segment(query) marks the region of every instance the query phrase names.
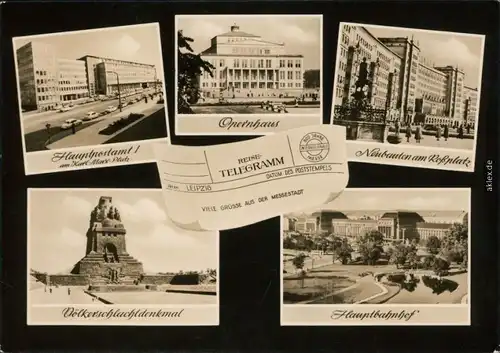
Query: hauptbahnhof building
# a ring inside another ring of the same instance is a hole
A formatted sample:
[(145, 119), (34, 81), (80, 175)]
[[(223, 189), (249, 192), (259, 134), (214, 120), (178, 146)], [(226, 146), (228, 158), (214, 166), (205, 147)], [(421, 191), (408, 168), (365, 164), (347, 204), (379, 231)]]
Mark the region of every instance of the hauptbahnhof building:
[[(355, 85), (358, 78), (360, 65), (364, 60), (368, 65), (369, 79), (372, 83), (369, 89), (369, 101), (373, 108), (386, 110), (386, 118), (391, 121), (399, 120), (406, 123), (423, 122), (427, 124), (467, 124), (474, 126), (477, 114), (478, 91), (476, 87), (469, 87), (464, 84), (465, 72), (456, 66), (434, 66), (421, 52), (418, 41), (407, 37), (382, 38), (374, 36), (366, 27), (343, 24), (341, 30), (338, 49), (337, 77), (335, 91), (335, 106), (341, 106), (350, 102), (355, 91)], [(425, 121), (418, 121), (420, 117)]]
[(296, 97), (302, 95), (304, 88), (304, 70), (303, 55), (286, 53), (285, 43), (278, 43), (266, 40), (259, 36), (242, 31), (239, 26), (233, 25), (228, 32), (212, 37), (210, 47), (200, 53), (201, 57), (213, 65), (213, 78), (208, 72), (204, 72), (199, 79), (200, 93), (207, 98), (256, 97), (289, 96)]
[(432, 236), (443, 238), (455, 223), (468, 224), (468, 213), (464, 211), (390, 211), (376, 214), (357, 216), (344, 212), (324, 210), (313, 213), (310, 217), (290, 218), (285, 218), (284, 230), (297, 232), (313, 236), (324, 233), (354, 239), (372, 230), (376, 230), (382, 233), (386, 241), (408, 241), (414, 239), (425, 240)]
[(127, 94), (147, 88), (157, 84), (156, 67), (152, 65), (87, 55), (77, 59), (65, 59), (58, 57), (56, 48), (49, 44), (38, 41), (32, 41), (17, 49), (16, 53), (20, 91), (21, 105), (24, 109), (46, 110), (99, 95), (113, 96), (118, 92), (118, 80), (121, 94)]

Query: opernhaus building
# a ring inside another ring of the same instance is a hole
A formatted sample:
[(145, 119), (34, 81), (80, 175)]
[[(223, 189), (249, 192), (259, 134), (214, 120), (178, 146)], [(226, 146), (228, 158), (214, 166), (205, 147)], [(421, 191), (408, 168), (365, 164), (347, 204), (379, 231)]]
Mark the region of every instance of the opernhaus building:
[(375, 37), (366, 27), (344, 24), (341, 29), (339, 45), (339, 59), (335, 92), (335, 107), (345, 105), (351, 101), (359, 74), (360, 63), (367, 62), (369, 86), (367, 90), (367, 96), (373, 108), (386, 110), (386, 119), (392, 121), (399, 120), (406, 123), (444, 124), (444, 123), (456, 125), (463, 123), (467, 123), (473, 126), (477, 115), (477, 88), (465, 86), (464, 80), (466, 73), (458, 67), (450, 66), (437, 67), (425, 59), (425, 53), (421, 51), (418, 42), (412, 38), (405, 37), (385, 38)]
[(200, 53), (201, 57), (213, 65), (213, 78), (207, 71), (199, 77), (199, 88), (202, 96), (207, 98), (258, 97), (300, 96), (303, 92), (304, 78), (303, 55), (286, 53), (285, 43), (278, 43), (266, 40), (257, 35), (251, 34), (240, 30), (239, 26), (233, 25), (228, 32), (212, 37), (210, 47)]
[(65, 59), (58, 57), (55, 46), (39, 41), (31, 41), (16, 50), (17, 66), (21, 103), (24, 109), (48, 110), (63, 105), (78, 102), (97, 95), (115, 95), (118, 91), (118, 79), (120, 84), (120, 91), (122, 95), (149, 87), (155, 87), (158, 83), (155, 66), (146, 64), (87, 55), (78, 59)]

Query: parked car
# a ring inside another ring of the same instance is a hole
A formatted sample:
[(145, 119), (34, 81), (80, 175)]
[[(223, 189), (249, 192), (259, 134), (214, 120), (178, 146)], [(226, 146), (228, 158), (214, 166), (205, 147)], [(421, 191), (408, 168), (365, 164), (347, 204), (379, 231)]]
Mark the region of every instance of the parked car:
[(60, 112), (64, 112), (69, 111), (74, 107), (70, 106), (64, 106), (60, 108), (59, 111)]
[(85, 121), (89, 121), (97, 118), (98, 116), (99, 118), (99, 113), (91, 111), (92, 112), (88, 112), (86, 116), (82, 119)]
[(281, 113), (288, 113), (288, 112), (284, 104), (283, 103), (275, 102), (266, 102), (261, 105), (261, 109), (262, 108), (266, 110), (270, 110), (274, 112)]
[(76, 119), (68, 119), (61, 125), (61, 129), (63, 130), (70, 129), (73, 125), (76, 126), (80, 125), (83, 123), (82, 120)]
[(110, 106), (105, 110), (109, 113), (116, 111), (118, 108), (115, 106)]

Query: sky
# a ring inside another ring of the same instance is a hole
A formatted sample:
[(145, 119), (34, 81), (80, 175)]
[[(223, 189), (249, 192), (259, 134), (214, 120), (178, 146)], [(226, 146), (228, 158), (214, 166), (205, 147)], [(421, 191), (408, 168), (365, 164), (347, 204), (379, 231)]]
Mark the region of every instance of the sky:
[(389, 27), (381, 27), (367, 25), (363, 26), (376, 37), (410, 37), (414, 36), (414, 40), (419, 42), (420, 54), (437, 66), (445, 66), (447, 65), (458, 66), (464, 70), (465, 74), (465, 85), (474, 88), (478, 88), (480, 80), (480, 71), (482, 64), (482, 50), (484, 37), (479, 35), (473, 36), (448, 32), (393, 28)]
[(54, 46), (57, 52), (58, 57), (68, 59), (77, 59), (86, 55), (91, 55), (155, 65), (158, 77), (163, 77), (163, 67), (159, 28), (159, 24), (145, 24), (142, 25), (111, 27), (104, 29), (98, 29), (70, 32), (65, 32), (35, 36), (23, 37), (18, 37), (14, 39), (14, 45), (16, 50), (30, 41), (40, 41)]
[[(468, 211), (470, 208), (470, 194), (468, 189), (437, 188), (435, 189), (413, 189), (409, 188), (395, 189), (380, 188), (378, 189), (364, 189), (352, 190), (346, 189), (341, 195), (331, 202), (320, 207), (323, 210), (352, 211), (383, 211), (387, 210), (424, 211)], [(316, 210), (308, 210), (303, 213), (313, 212)]]
[(177, 19), (177, 30), (183, 30), (183, 34), (194, 39), (191, 45), (194, 51), (198, 53), (210, 47), (210, 40), (215, 36), (230, 31), (230, 27), (235, 24), (239, 26), (241, 31), (252, 34), (261, 36), (263, 40), (267, 40), (272, 42), (285, 43), (285, 49), (288, 54), (300, 54), (304, 55), (304, 65), (305, 69), (321, 69), (321, 18), (317, 16), (239, 16), (235, 15), (227, 16), (225, 15), (221, 16), (212, 15), (208, 16), (191, 16), (185, 17), (179, 16)]
[(29, 267), (35, 270), (55, 274), (68, 272), (85, 254), (86, 238), (91, 212), (98, 203), (100, 196), (112, 196), (113, 204), (119, 211), (126, 230), (126, 246), (129, 254), (142, 262), (146, 273), (169, 272), (205, 270), (209, 268), (218, 268), (217, 232), (193, 232), (177, 228), (171, 223), (166, 215), (162, 190), (104, 190), (94, 189), (68, 190), (40, 189), (31, 192), (29, 202)]

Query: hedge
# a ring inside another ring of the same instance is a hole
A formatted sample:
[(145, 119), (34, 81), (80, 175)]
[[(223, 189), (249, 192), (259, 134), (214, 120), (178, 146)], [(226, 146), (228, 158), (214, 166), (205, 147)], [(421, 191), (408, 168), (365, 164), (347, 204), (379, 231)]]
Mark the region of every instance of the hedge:
[(105, 135), (111, 135), (143, 117), (144, 115), (145, 114), (132, 113), (127, 117), (125, 117), (115, 121), (107, 126), (107, 127), (103, 129), (98, 133)]

